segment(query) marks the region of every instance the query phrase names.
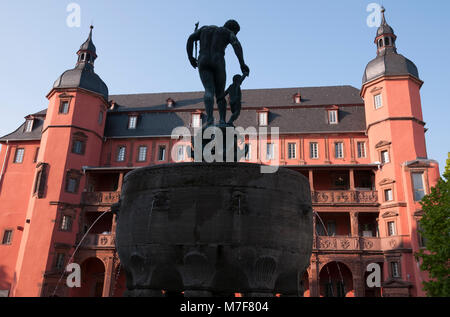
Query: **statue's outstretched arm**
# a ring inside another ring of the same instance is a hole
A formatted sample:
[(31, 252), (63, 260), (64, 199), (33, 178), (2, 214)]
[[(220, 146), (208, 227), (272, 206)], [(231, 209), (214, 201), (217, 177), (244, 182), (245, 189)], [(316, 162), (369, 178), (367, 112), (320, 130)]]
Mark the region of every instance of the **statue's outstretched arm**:
[(244, 60), (242, 47), (239, 41), (235, 35), (231, 33), (230, 39), (230, 43), (232, 46), (240, 64), (242, 72), (243, 72), (244, 76), (248, 76), (249, 74), (249, 69), (247, 65), (245, 64)]

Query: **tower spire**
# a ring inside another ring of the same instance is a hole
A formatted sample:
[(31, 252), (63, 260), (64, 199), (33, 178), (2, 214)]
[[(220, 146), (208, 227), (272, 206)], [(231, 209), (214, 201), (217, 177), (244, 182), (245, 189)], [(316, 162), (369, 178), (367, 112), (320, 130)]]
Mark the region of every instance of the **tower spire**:
[(87, 65), (88, 64), (93, 66), (94, 62), (97, 57), (96, 50), (96, 48), (92, 40), (92, 37), (93, 25), (90, 25), (90, 31), (87, 39), (80, 47), (80, 48), (77, 53), (79, 57), (78, 56), (77, 66), (83, 64), (83, 65)]
[(376, 34), (375, 43), (377, 46), (377, 55), (382, 56), (388, 53), (392, 52), (396, 53), (396, 48), (395, 44), (396, 36), (392, 27), (386, 22), (385, 13), (385, 8), (381, 6), (381, 22)]

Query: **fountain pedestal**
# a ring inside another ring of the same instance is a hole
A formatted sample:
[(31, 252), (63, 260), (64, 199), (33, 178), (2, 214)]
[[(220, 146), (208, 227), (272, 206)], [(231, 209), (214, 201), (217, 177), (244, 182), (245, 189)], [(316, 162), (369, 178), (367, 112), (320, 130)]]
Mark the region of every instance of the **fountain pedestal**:
[(258, 164), (235, 163), (179, 163), (140, 168), (129, 173), (125, 178), (119, 205), (115, 207), (117, 214), (116, 245), (122, 265), (127, 273), (127, 290), (125, 296), (154, 296), (156, 290), (164, 290), (169, 293), (186, 291), (185, 296), (229, 295), (235, 293), (242, 293), (249, 296), (260, 294), (298, 294), (302, 275), (309, 264), (313, 237), (311, 197), (308, 180), (300, 173), (283, 168), (272, 174), (262, 174)]

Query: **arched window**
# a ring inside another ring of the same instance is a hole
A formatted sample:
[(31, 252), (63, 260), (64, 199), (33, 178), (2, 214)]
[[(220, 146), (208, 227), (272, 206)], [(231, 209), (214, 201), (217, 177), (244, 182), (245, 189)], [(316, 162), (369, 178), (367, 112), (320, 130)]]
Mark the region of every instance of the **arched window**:
[(389, 46), (390, 45), (390, 41), (388, 40), (391, 38), (387, 37), (383, 40), (385, 40), (385, 46)]
[(378, 45), (380, 49), (383, 45), (382, 44), (382, 39), (379, 39), (378, 44)]

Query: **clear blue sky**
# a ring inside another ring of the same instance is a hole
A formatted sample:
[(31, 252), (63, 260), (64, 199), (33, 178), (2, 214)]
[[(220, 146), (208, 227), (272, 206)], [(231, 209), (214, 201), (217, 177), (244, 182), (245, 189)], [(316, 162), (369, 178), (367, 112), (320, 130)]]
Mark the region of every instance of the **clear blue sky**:
[[(338, 85), (351, 85), (360, 89), (362, 75), (366, 64), (375, 57), (376, 49), (373, 42), (376, 28), (367, 26), (366, 20), (369, 14), (366, 10), (368, 3), (377, 3), (385, 6), (387, 22), (396, 30), (398, 52), (412, 60), (418, 66), (420, 78), (425, 82), (421, 91), (424, 119), (429, 130), (426, 134), (428, 157), (438, 161), (442, 173), (450, 146), (449, 110), (450, 90), (450, 0), (421, 1), (407, 0), (344, 0), (287, 1), (281, 0), (202, 0), (126, 1), (106, 0), (86, 1), (43, 0), (35, 1), (13, 0), (0, 0), (0, 110), (0, 136), (10, 133), (22, 123), (25, 115), (45, 109), (47, 105), (46, 95), (59, 74), (75, 65), (77, 49), (87, 37), (90, 23), (95, 25), (93, 38), (97, 49), (96, 71), (109, 87), (110, 94), (182, 91), (198, 91), (203, 89), (196, 72), (190, 66), (185, 53), (186, 39), (193, 30), (195, 22), (200, 21), (200, 25), (214, 24), (221, 25), (231, 17), (240, 22), (241, 30), (238, 36), (243, 46), (245, 59), (251, 70), (250, 78), (245, 81), (244, 88), (269, 88)], [(66, 21), (69, 14), (65, 9), (73, 1), (81, 7), (81, 27), (68, 27)], [(227, 50), (227, 71), (230, 75), (240, 69), (231, 48)]]

